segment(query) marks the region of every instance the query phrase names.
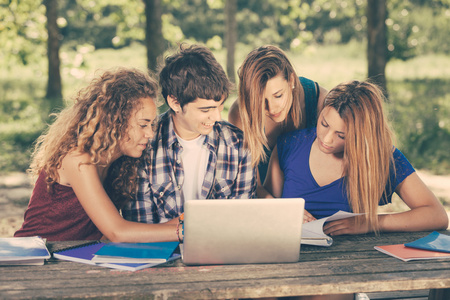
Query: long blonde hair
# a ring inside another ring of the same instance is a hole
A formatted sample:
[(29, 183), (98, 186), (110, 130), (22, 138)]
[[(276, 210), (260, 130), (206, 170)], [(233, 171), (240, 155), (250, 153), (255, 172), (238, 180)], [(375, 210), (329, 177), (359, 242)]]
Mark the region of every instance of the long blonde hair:
[(252, 166), (256, 167), (260, 162), (268, 160), (264, 149), (269, 147), (264, 128), (265, 112), (264, 90), (268, 81), (281, 74), (286, 81), (294, 80), (294, 88), (292, 91), (292, 105), (284, 122), (284, 126), (291, 122), (294, 129), (299, 128), (301, 121), (300, 94), (300, 83), (293, 67), (286, 55), (280, 48), (269, 45), (257, 48), (249, 53), (238, 71), (239, 79), (239, 93), (238, 97), (240, 114), (244, 135), (244, 146), (250, 150), (252, 158)]
[[(127, 137), (128, 122), (134, 109), (141, 105), (141, 99), (146, 98), (156, 99), (158, 87), (157, 83), (146, 74), (135, 69), (120, 68), (116, 70), (107, 71), (97, 78), (93, 79), (87, 87), (79, 91), (73, 104), (69, 106), (56, 115), (56, 121), (37, 139), (29, 171), (34, 177), (45, 170), (47, 186), (49, 190), (58, 179), (58, 170), (61, 166), (63, 158), (71, 151), (77, 151), (90, 154), (91, 160), (89, 164), (99, 165), (101, 160), (112, 163), (113, 156), (118, 147), (121, 140)], [(128, 158), (120, 158), (121, 166), (110, 169), (126, 172), (114, 179), (114, 190), (131, 198), (136, 188), (137, 165), (140, 159)]]
[(383, 111), (384, 96), (379, 87), (367, 81), (353, 81), (340, 84), (331, 90), (325, 100), (324, 107), (334, 107), (346, 125), (344, 156), (344, 177), (349, 203), (354, 213), (365, 213), (371, 230), (377, 232), (379, 228), (377, 211), (380, 199), (386, 197), (386, 185), (389, 181), (389, 170), (394, 167), (393, 158), (393, 135)]

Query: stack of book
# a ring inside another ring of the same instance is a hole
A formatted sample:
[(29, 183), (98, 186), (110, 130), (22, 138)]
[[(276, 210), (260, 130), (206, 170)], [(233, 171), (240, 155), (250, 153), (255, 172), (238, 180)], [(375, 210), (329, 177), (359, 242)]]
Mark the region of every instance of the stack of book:
[(32, 237), (20, 237), (0, 238), (0, 265), (43, 265), (46, 259), (49, 259), (51, 256), (46, 246), (46, 241), (38, 236)]
[(450, 258), (450, 237), (435, 231), (424, 237), (409, 243), (402, 244), (375, 246), (376, 250), (404, 261), (431, 259), (446, 259)]
[(159, 265), (175, 259), (179, 258), (180, 254), (176, 253), (179, 242), (144, 243), (107, 243), (96, 241), (94, 242), (64, 249), (53, 253), (53, 256), (58, 259), (71, 261), (130, 271), (134, 271)]

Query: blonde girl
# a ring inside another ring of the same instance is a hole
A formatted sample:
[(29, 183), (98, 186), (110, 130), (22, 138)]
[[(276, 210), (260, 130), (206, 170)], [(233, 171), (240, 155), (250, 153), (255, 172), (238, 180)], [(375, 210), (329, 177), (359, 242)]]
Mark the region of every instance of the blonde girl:
[(237, 101), (231, 106), (228, 117), (230, 122), (243, 130), (245, 146), (251, 151), (253, 168), (258, 166), (258, 197), (263, 197), (267, 194), (261, 187), (267, 171), (268, 161), (277, 139), (280, 134), (300, 128), (314, 127), (317, 119), (317, 112), (321, 109), (325, 95), (327, 91), (312, 80), (302, 77), (298, 77), (293, 66), (283, 51), (275, 46), (269, 45), (257, 48), (249, 53), (238, 71), (239, 77), (239, 92)]

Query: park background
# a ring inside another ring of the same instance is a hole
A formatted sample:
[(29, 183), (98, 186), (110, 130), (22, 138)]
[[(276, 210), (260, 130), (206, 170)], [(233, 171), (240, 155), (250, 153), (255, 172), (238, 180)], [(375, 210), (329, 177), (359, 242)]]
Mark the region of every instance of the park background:
[[(87, 84), (94, 75), (102, 70), (120, 66), (157, 71), (158, 61), (182, 43), (201, 43), (210, 48), (234, 82), (237, 70), (249, 51), (264, 44), (278, 45), (287, 52), (299, 75), (312, 79), (328, 90), (342, 81), (354, 79), (363, 80), (370, 77), (385, 84), (388, 100), (385, 104), (396, 138), (397, 145), (418, 171), (450, 213), (450, 0), (358, 0), (354, 1), (296, 0), (141, 0), (60, 0), (9, 0), (0, 5), (0, 156), (0, 236), (11, 236), (20, 224), (32, 190), (32, 183), (24, 174), (29, 165), (33, 142), (53, 119), (49, 116), (68, 104), (78, 90)], [(375, 20), (381, 25), (382, 42), (370, 43), (370, 23)], [(370, 66), (374, 59), (384, 61), (380, 76), (370, 76)], [(385, 211), (397, 211), (406, 208), (396, 199)], [(226, 102), (223, 117), (226, 121), (228, 109), (236, 97), (235, 91)], [(380, 49), (374, 58), (368, 49)]]

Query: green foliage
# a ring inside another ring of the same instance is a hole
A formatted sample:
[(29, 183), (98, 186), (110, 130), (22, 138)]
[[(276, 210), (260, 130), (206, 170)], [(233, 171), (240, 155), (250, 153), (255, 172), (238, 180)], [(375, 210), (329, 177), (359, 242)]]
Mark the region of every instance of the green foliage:
[(0, 66), (10, 68), (18, 63), (23, 65), (27, 65), (35, 62), (45, 56), (45, 47), (46, 35), (45, 24), (46, 20), (45, 13), (45, 8), (40, 1), (26, 0), (9, 0), (8, 3), (4, 3), (0, 4), (0, 45)]
[(429, 53), (450, 53), (450, 43), (448, 37), (448, 29), (450, 26), (450, 5), (449, 1), (445, 1), (433, 0), (429, 1), (413, 0), (397, 0), (393, 1), (387, 1), (388, 16), (386, 23), (388, 30), (388, 41), (389, 57), (406, 60), (418, 55)]
[(65, 0), (59, 1), (60, 21), (61, 32), (64, 37), (63, 43), (75, 47), (79, 44), (89, 44), (93, 45), (97, 48), (108, 48), (121, 47), (129, 44), (133, 41), (143, 41), (145, 37), (144, 32), (145, 17), (143, 1), (109, 0), (94, 1), (88, 0)]
[[(254, 48), (263, 44), (274, 44), (300, 53), (313, 44), (326, 44), (346, 43), (352, 40), (363, 42), (366, 38), (366, 0), (351, 1), (347, 0), (291, 0), (287, 1), (271, 0), (239, 0), (236, 18), (238, 25), (238, 41)], [(89, 44), (97, 48), (117, 48), (129, 45), (133, 42), (143, 43), (145, 36), (145, 6), (142, 0), (133, 1), (121, 0), (58, 0), (59, 14), (58, 23), (61, 29), (62, 45), (75, 49), (80, 45)], [(450, 25), (450, 0), (389, 0), (387, 23), (389, 50), (389, 57), (406, 60), (418, 55), (429, 53), (450, 53), (450, 41), (447, 36)], [(44, 57), (46, 49), (45, 9), (41, 1), (27, 0), (10, 0), (0, 6), (0, 63), (9, 67), (18, 62), (25, 65)], [(224, 41), (225, 18), (224, 11), (225, 0), (162, 0), (162, 28), (164, 37), (170, 46), (183, 42), (201, 42), (216, 50), (222, 49)]]
[[(163, 28), (164, 38), (173, 46), (184, 41), (183, 38), (194, 41), (198, 41), (205, 44), (210, 40), (219, 38), (223, 40), (225, 25), (224, 5), (226, 0), (188, 0), (184, 1), (174, 0), (165, 0), (163, 3), (163, 20), (170, 20), (170, 25), (163, 21), (163, 26), (169, 25), (170, 29)], [(222, 48), (222, 43), (219, 45), (212, 40), (211, 45), (218, 49)], [(168, 35), (169, 31), (175, 33), (175, 36)]]
[(448, 87), (450, 83), (450, 78), (440, 78), (438, 79), (408, 79), (401, 81), (390, 81), (388, 85), (391, 96), (390, 108), (392, 115), (392, 119), (393, 125), (396, 131), (400, 147), (406, 156), (414, 159), (414, 167), (419, 168), (432, 169), (437, 173), (446, 174), (450, 168), (450, 129), (450, 91)]

